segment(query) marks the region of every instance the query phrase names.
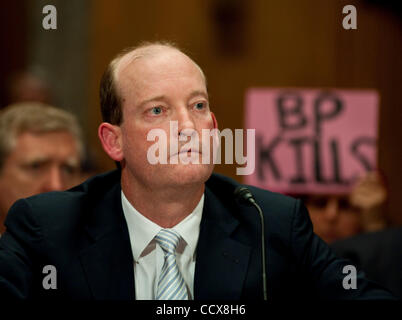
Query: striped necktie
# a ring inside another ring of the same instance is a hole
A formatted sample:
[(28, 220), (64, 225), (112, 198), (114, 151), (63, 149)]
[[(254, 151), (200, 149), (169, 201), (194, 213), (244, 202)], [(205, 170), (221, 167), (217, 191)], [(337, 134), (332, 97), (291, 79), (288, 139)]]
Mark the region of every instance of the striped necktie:
[(163, 229), (156, 235), (155, 239), (164, 251), (165, 258), (161, 273), (159, 278), (156, 299), (159, 300), (188, 300), (188, 295), (186, 285), (177, 265), (175, 251), (181, 237), (177, 232), (172, 229)]

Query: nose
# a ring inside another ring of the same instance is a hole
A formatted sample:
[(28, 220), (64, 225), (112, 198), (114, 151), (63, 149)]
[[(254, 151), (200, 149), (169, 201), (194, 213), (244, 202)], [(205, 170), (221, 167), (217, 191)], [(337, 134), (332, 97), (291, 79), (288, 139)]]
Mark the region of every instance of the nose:
[(53, 167), (46, 173), (48, 174), (44, 177), (44, 181), (42, 187), (42, 192), (59, 191), (63, 190), (64, 186), (62, 176), (61, 169), (57, 167)]
[(183, 108), (178, 109), (177, 119), (178, 123), (178, 130), (179, 136), (188, 136), (186, 137), (192, 136), (195, 132), (195, 123), (193, 117), (187, 107), (183, 107)]
[(328, 221), (333, 222), (337, 219), (339, 211), (338, 202), (336, 199), (330, 199), (327, 204), (326, 208), (325, 209), (325, 216)]

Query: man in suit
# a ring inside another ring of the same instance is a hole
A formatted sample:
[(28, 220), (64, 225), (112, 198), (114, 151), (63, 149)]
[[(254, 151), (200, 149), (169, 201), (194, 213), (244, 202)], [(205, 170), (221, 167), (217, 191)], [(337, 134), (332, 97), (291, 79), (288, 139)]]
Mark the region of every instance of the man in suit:
[[(186, 55), (170, 44), (150, 43), (124, 51), (111, 62), (101, 81), (101, 107), (104, 122), (99, 126), (98, 133), (105, 152), (120, 165), (118, 170), (95, 177), (67, 192), (49, 193), (18, 201), (11, 209), (6, 222), (7, 230), (0, 242), (0, 293), (21, 298), (46, 297), (88, 299), (247, 299), (254, 300), (263, 298), (260, 221), (253, 208), (235, 202), (233, 193), (238, 184), (231, 179), (213, 174), (212, 151), (208, 163), (184, 162), (184, 158), (200, 159), (205, 141), (176, 150), (175, 141), (186, 142), (204, 129), (217, 129), (217, 122), (209, 107), (205, 76), (198, 65)], [(323, 241), (314, 235), (307, 211), (300, 201), (256, 188), (249, 188), (264, 211), (267, 226), (265, 230), (268, 297), (273, 300), (314, 298), (331, 299), (387, 299), (393, 297), (359, 273), (351, 276), (352, 286), (346, 285), (349, 275), (342, 271), (349, 262), (338, 259)], [(169, 163), (150, 164), (149, 151), (154, 142), (147, 140), (151, 129), (160, 129), (169, 134), (165, 151), (160, 148), (159, 153), (169, 152)], [(57, 270), (57, 288), (46, 277), (46, 270)], [(171, 121), (177, 121), (178, 132), (170, 132)]]

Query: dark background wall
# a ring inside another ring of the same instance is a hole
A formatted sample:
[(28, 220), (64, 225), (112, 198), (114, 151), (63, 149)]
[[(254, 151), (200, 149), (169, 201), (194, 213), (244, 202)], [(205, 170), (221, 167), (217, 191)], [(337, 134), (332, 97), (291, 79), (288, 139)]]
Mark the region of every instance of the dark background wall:
[(6, 92), (7, 80), (14, 71), (22, 69), (26, 67), (27, 43), (27, 35), (28, 13), (26, 9), (26, 0), (20, 1), (10, 1), (1, 5), (0, 16), (0, 41), (1, 45), (0, 56), (0, 102), (2, 108), (7, 102), (7, 94)]

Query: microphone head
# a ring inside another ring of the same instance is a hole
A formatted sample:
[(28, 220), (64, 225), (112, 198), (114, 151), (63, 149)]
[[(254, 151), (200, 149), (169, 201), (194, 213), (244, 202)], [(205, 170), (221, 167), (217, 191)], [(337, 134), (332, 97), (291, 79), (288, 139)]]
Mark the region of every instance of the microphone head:
[(234, 196), (242, 203), (250, 205), (251, 204), (255, 201), (252, 194), (248, 188), (244, 186), (239, 186), (235, 189), (234, 194)]

